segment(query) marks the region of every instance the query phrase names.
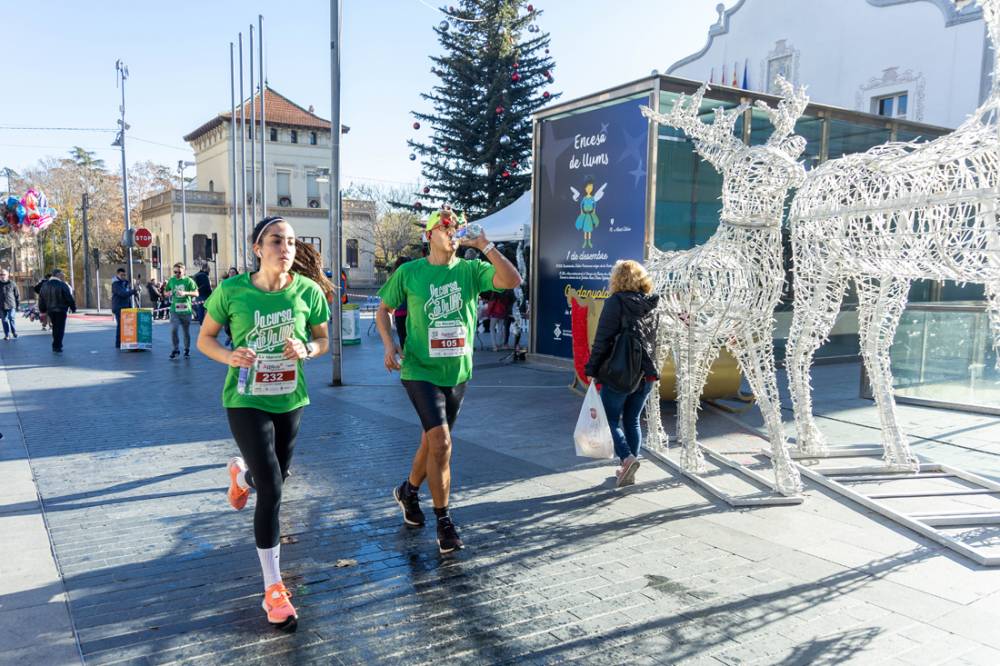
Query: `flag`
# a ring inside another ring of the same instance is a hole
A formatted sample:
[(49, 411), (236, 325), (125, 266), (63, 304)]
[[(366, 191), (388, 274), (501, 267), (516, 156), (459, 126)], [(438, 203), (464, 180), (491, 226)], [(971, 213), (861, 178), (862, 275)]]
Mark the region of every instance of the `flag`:
[(725, 63), (722, 67), (722, 71), (720, 79), (720, 84), (725, 85), (726, 83), (726, 67)]
[(748, 75), (748, 59), (745, 60), (743, 75), (742, 88), (746, 90), (750, 90)]
[(710, 73), (709, 83), (714, 83), (714, 68), (715, 67), (711, 68)]
[(738, 62), (734, 64), (732, 84), (732, 87), (739, 87), (738, 72)]

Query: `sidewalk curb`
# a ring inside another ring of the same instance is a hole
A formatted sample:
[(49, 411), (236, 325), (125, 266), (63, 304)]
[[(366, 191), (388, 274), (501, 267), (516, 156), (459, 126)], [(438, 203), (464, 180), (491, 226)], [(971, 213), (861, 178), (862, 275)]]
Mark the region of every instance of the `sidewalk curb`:
[[(24, 663), (84, 663), (79, 637), (69, 608), (69, 597), (50, 536), (49, 523), (38, 490), (24, 436), (19, 413), (9, 384), (6, 364), (0, 361), (0, 400), (10, 401), (11, 411), (0, 416), (5, 432), (0, 444), (0, 472), (5, 479), (20, 479), (22, 483), (9, 483), (0, 489), (0, 506), (13, 505), (18, 508), (9, 512), (0, 511), (0, 523), (17, 523), (21, 544), (46, 544), (44, 548), (15, 549), (6, 564), (14, 570), (22, 581), (30, 581), (31, 589), (0, 596), (0, 635), (23, 631), (23, 619), (26, 614), (32, 616), (32, 622), (38, 631), (46, 630), (47, 637), (33, 644), (14, 648), (6, 654)], [(45, 594), (47, 586), (59, 591), (54, 594)], [(23, 601), (10, 600), (20, 595), (24, 597)]]

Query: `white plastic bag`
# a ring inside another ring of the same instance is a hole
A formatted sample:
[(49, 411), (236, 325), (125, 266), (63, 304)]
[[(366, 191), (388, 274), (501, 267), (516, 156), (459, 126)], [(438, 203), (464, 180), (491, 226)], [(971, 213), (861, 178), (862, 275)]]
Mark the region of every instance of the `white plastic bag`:
[(614, 444), (604, 408), (594, 382), (592, 382), (585, 396), (574, 433), (574, 440), (577, 455), (597, 459), (610, 459), (614, 457)]

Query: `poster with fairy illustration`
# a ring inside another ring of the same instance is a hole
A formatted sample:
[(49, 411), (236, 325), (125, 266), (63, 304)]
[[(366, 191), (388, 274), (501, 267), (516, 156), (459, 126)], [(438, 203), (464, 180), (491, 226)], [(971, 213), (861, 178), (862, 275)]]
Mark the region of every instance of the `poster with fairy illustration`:
[(537, 289), (532, 309), (536, 324), (535, 353), (572, 358), (572, 323), (565, 295), (568, 288), (598, 298), (605, 292), (611, 269), (617, 260), (627, 258), (643, 260), (644, 251), (647, 182), (648, 125), (638, 109), (651, 101), (648, 93), (615, 103), (540, 122), (540, 143), (535, 176), (538, 217), (535, 250), (538, 258)]

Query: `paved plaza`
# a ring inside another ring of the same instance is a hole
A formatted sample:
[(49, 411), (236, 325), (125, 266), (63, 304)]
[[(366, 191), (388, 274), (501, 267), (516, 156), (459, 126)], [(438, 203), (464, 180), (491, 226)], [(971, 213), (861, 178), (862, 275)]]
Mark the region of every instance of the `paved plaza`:
[[(478, 353), (478, 365), (455, 433), (453, 513), (467, 547), (455, 557), (438, 556), (433, 527), (406, 529), (389, 492), (406, 474), (420, 428), (398, 379), (381, 368), (381, 347), (374, 335), (345, 350), (345, 387), (329, 387), (330, 363), (320, 359), (307, 365), (312, 403), (306, 412), (282, 509), (282, 565), (301, 616), (298, 633), (287, 635), (268, 628), (260, 608), (261, 580), (248, 511), (236, 514), (225, 501), (225, 463), (235, 450), (219, 399), (224, 368), (195, 353), (190, 360), (169, 361), (169, 327), (156, 323), (154, 352), (116, 353), (112, 322), (91, 318), (71, 318), (63, 356), (52, 355), (47, 336), (27, 321), (17, 342), (0, 342), (0, 475), (0, 534), (6, 547), (0, 562), (0, 662), (24, 664), (305, 664), (556, 664), (1000, 664), (1000, 571), (981, 568), (808, 482), (802, 505), (735, 511), (650, 460), (643, 462), (636, 487), (614, 491), (612, 465), (574, 457), (571, 435), (581, 398), (567, 389), (568, 371), (544, 365), (502, 363), (500, 354)], [(916, 452), (1000, 479), (1000, 418), (902, 406), (905, 431), (917, 437)], [(877, 442), (877, 416), (870, 402), (857, 398), (859, 366), (852, 364), (816, 368), (819, 423), (837, 442)], [(706, 408), (700, 424), (704, 442), (759, 449), (757, 409), (735, 416)], [(663, 405), (670, 432), (673, 408)]]

